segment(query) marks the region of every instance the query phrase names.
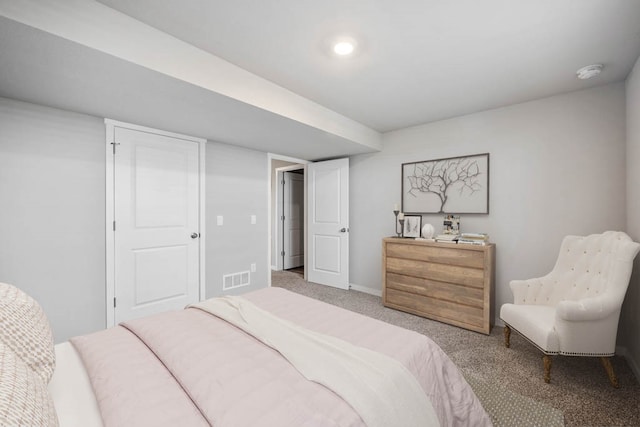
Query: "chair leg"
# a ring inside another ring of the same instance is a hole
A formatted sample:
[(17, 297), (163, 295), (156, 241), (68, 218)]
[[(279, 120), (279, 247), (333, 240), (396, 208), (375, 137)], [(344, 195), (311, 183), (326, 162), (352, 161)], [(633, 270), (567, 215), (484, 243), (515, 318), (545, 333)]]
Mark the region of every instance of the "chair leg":
[(544, 379), (545, 383), (550, 383), (550, 374), (552, 362), (551, 356), (545, 354), (543, 357), (544, 373)]
[(608, 375), (610, 382), (614, 388), (619, 388), (619, 384), (611, 363), (611, 361), (609, 357), (601, 357), (600, 359), (604, 368)]
[(505, 325), (503, 332), (504, 332), (504, 336), (505, 346), (506, 348), (510, 348), (510, 338), (511, 330), (509, 326)]

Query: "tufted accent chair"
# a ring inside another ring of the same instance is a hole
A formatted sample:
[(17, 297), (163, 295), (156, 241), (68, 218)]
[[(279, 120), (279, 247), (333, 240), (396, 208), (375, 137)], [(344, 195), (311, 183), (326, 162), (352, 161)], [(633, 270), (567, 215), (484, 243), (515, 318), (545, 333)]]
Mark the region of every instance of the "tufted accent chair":
[(622, 232), (607, 231), (602, 234), (595, 234), (584, 237), (568, 236), (564, 238), (556, 264), (552, 271), (545, 276), (526, 280), (514, 280), (509, 283), (514, 296), (514, 303), (503, 304), (500, 311), (500, 317), (505, 323), (504, 335), (506, 348), (510, 346), (510, 333), (512, 329), (527, 339), (544, 353), (544, 381), (550, 383), (551, 355), (600, 357), (613, 387), (619, 387), (609, 358), (614, 355), (620, 311), (629, 282), (633, 266), (633, 261), (640, 249), (640, 244), (632, 241), (629, 236)]

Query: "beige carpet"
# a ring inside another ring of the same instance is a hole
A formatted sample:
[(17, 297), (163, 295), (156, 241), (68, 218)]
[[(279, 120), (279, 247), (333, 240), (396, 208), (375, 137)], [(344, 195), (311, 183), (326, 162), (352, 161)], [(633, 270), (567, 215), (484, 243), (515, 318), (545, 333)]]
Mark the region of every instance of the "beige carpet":
[[(383, 307), (379, 297), (355, 291), (346, 291), (306, 282), (298, 274), (287, 272), (273, 272), (272, 284), (317, 299), (427, 335), (443, 348), (469, 380), (470, 384), (489, 388), (494, 397), (503, 391), (505, 395), (525, 398), (522, 402), (537, 403), (557, 409), (563, 413), (565, 426), (640, 426), (640, 386), (623, 357), (614, 357), (612, 362), (620, 383), (619, 390), (611, 387), (599, 360), (594, 358), (584, 358), (554, 357), (550, 384), (545, 384), (542, 378), (542, 365), (541, 354), (521, 337), (514, 333), (511, 338), (511, 349), (504, 348), (502, 328), (494, 327), (490, 336), (469, 331)], [(512, 424), (502, 416), (498, 424), (506, 426), (538, 425), (542, 427), (549, 424), (532, 424), (520, 419), (515, 419)]]
[(491, 419), (495, 427), (565, 427), (562, 411), (546, 404), (510, 391), (503, 387), (480, 380), (473, 374), (466, 372), (465, 377)]

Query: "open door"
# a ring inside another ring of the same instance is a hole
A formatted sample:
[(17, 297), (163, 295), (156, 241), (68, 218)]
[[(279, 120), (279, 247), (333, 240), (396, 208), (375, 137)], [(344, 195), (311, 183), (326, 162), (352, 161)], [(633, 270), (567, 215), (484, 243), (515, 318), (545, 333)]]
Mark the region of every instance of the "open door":
[(307, 214), (308, 228), (307, 249), (308, 255), (305, 267), (308, 281), (344, 289), (349, 289), (349, 160), (346, 158), (307, 164)]

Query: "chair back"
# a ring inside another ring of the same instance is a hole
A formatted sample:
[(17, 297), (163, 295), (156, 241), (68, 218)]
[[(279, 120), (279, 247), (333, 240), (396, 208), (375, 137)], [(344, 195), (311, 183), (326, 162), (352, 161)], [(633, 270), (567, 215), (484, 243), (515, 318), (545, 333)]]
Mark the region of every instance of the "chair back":
[(567, 236), (563, 240), (555, 267), (546, 280), (553, 281), (554, 285), (549, 288), (548, 305), (554, 305), (563, 300), (574, 300), (605, 295), (613, 299), (621, 305), (628, 286), (634, 259), (640, 249), (640, 244), (633, 242), (629, 236), (622, 232), (608, 231), (601, 234), (595, 234), (584, 237), (578, 236)]

